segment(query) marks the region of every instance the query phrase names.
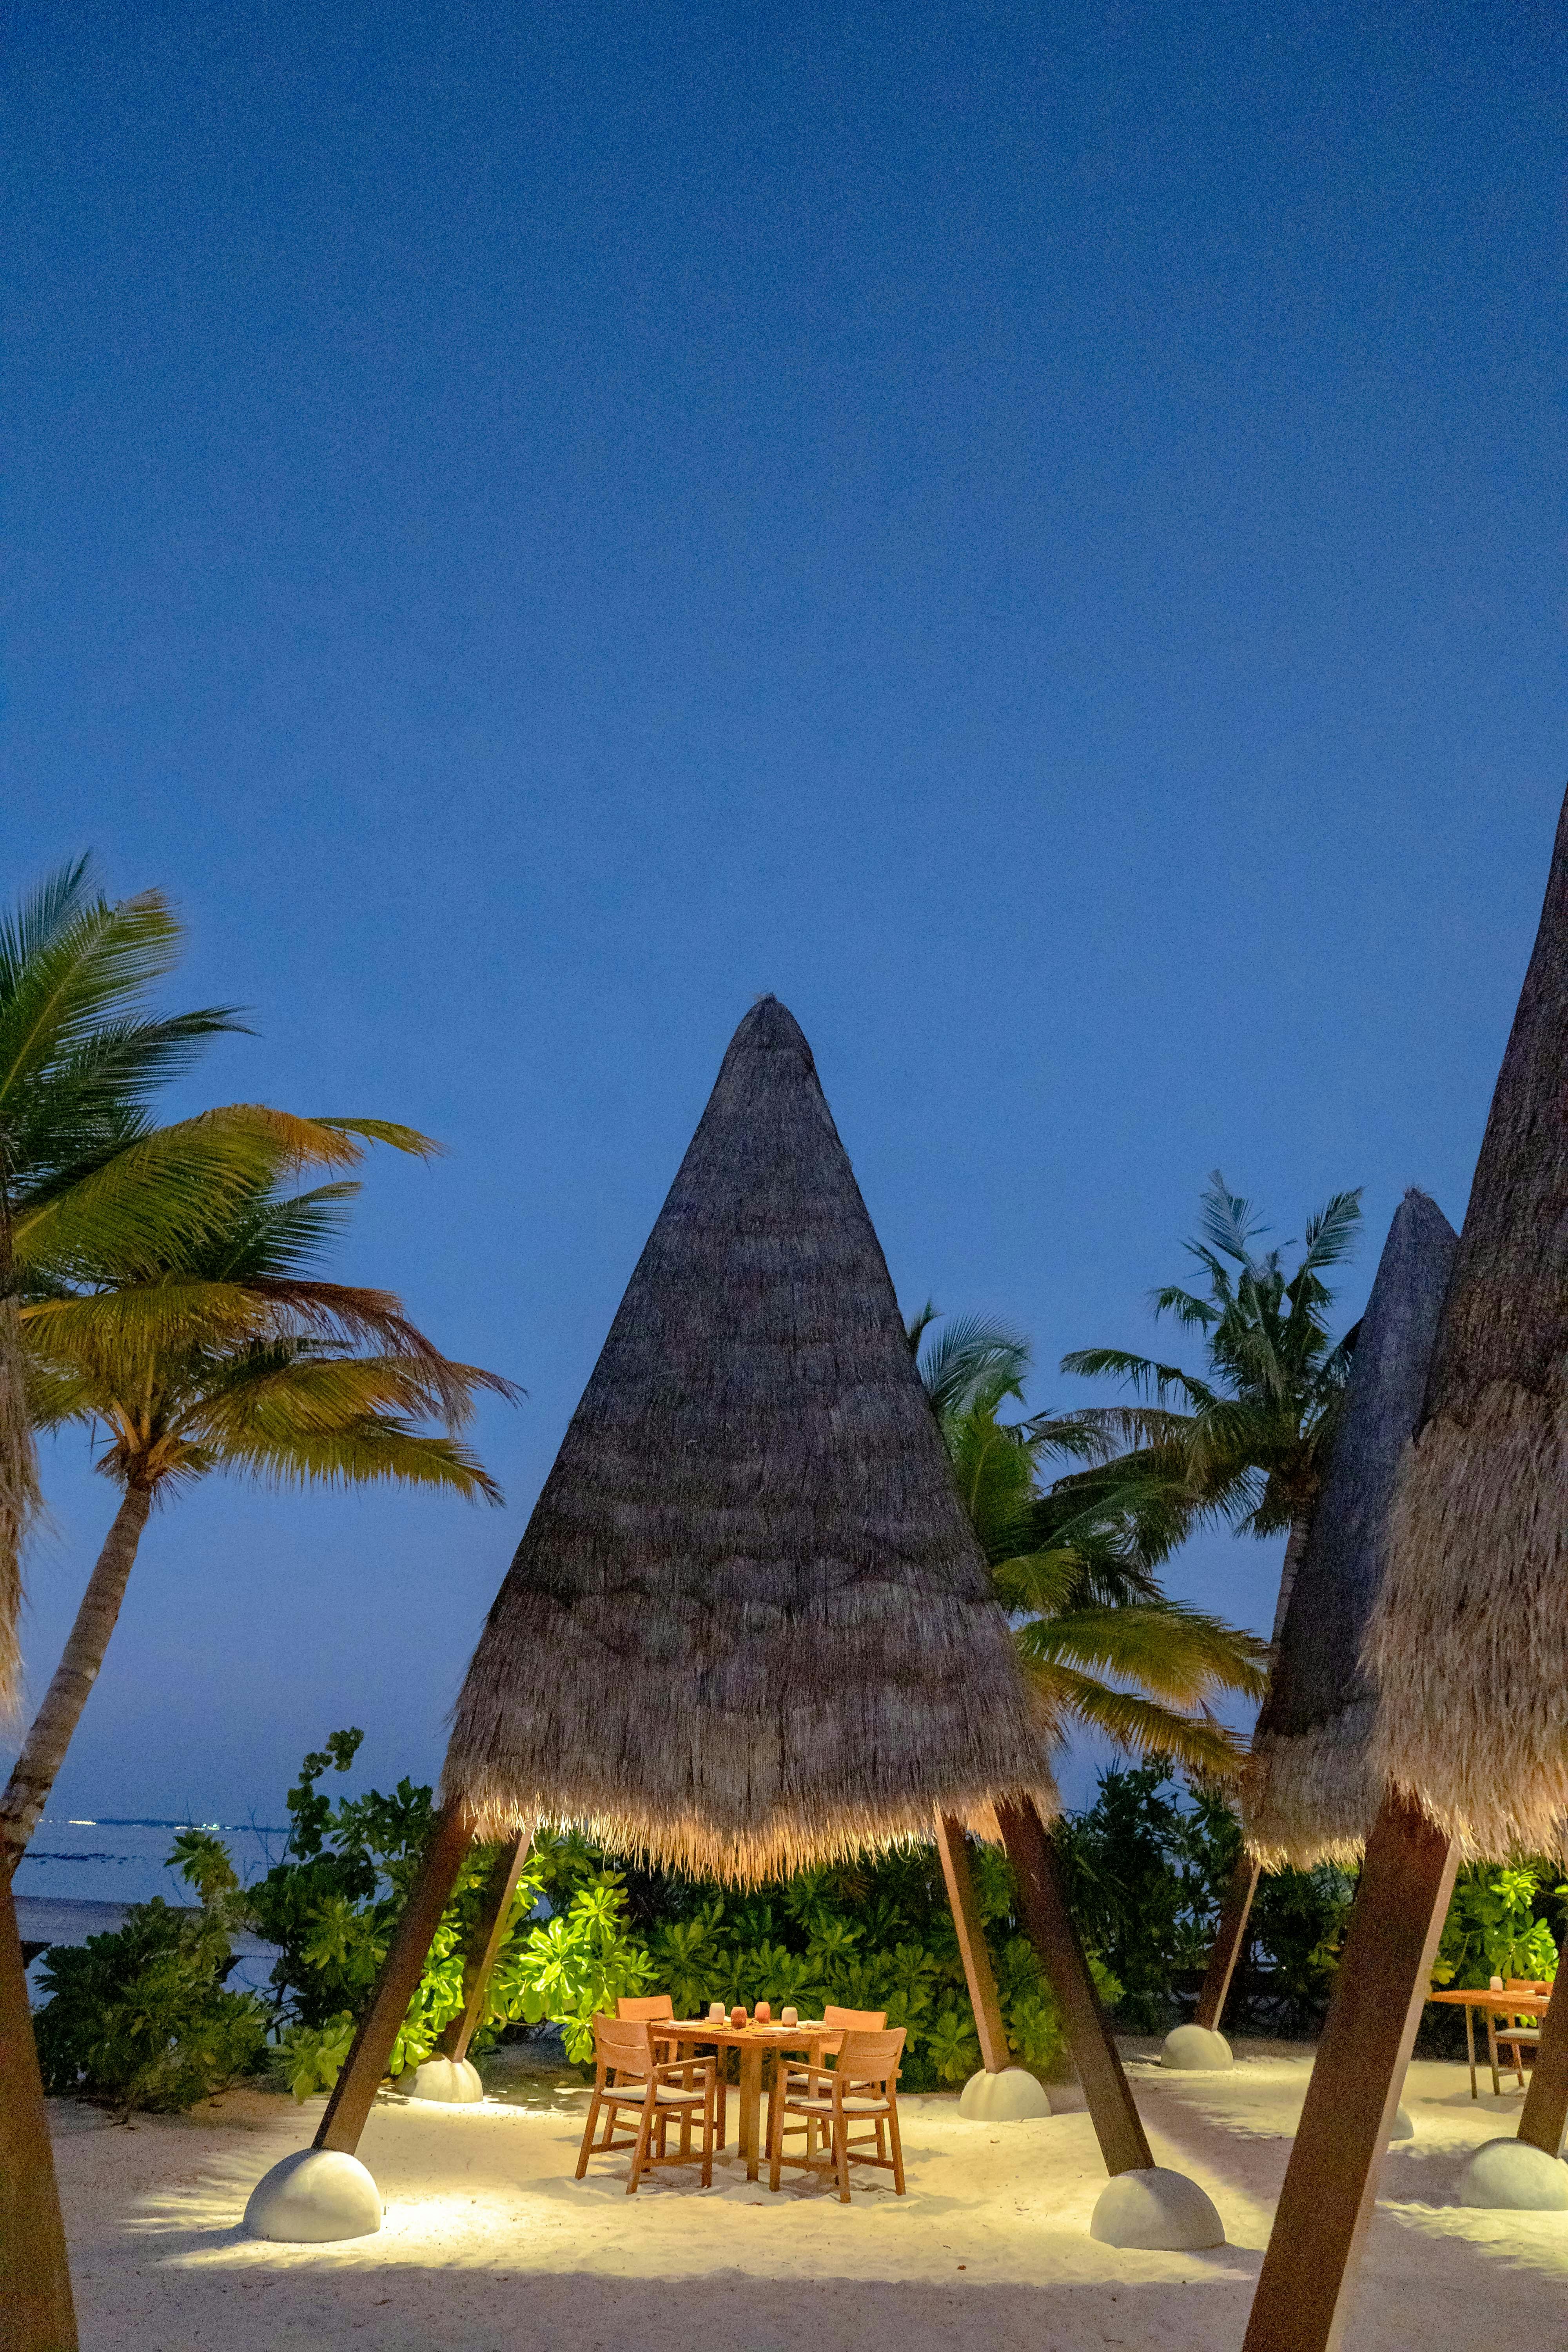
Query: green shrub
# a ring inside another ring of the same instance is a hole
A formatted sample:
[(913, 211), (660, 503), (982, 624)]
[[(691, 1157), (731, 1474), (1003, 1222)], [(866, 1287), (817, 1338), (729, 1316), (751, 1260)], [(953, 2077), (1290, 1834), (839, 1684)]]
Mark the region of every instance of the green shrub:
[[(1544, 1884), (1557, 1875), (1548, 1863), (1535, 1860), (1506, 1864), (1470, 1864), (1459, 1870), (1433, 1973), (1435, 1981), (1443, 1986), (1485, 1987), (1492, 1975), (1542, 1979), (1555, 1975), (1559, 1949), (1547, 1917), (1542, 1915)], [(1557, 1899), (1568, 1895), (1568, 1887), (1556, 1884), (1550, 1891)]]
[(41, 1979), (48, 1999), (34, 2021), (46, 2088), (55, 2094), (75, 2092), (112, 2104), (126, 2116), (134, 2110), (181, 2112), (260, 2065), (267, 2028), (267, 2009), (255, 1996), (225, 1991), (222, 1979), (232, 1960), (227, 1924), (219, 1906), (189, 1912), (156, 1900), (132, 1909), (121, 1930), (89, 1938), (84, 1947), (52, 1947)]

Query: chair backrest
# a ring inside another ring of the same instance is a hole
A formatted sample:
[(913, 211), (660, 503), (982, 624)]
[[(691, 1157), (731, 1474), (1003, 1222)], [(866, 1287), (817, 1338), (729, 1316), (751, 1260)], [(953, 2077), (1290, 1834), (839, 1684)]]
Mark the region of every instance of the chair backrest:
[(886, 2011), (861, 2011), (837, 2007), (830, 2004), (824, 2007), (824, 2023), (835, 2029), (859, 2032), (879, 2032), (886, 2028)]
[(855, 2083), (887, 2084), (896, 2075), (906, 2037), (906, 2028), (886, 2031), (846, 2031), (834, 2072), (848, 2084)]
[(601, 2065), (623, 2074), (646, 2074), (653, 2063), (650, 2027), (647, 2021), (616, 2020), (596, 2012), (593, 2021), (596, 2054)]
[(617, 2019), (623, 2021), (660, 2020), (674, 2018), (672, 1998), (667, 1993), (653, 1995), (618, 1998), (616, 2007)]

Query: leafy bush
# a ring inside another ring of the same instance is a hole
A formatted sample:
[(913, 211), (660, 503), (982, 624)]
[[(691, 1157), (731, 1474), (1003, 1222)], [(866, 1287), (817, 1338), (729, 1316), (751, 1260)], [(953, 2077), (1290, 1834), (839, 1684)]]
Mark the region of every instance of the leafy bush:
[(227, 1918), (221, 1901), (190, 1912), (156, 1900), (132, 1909), (121, 1930), (89, 1938), (84, 1947), (52, 1947), (41, 1979), (48, 1998), (35, 2021), (45, 2088), (55, 2094), (75, 2092), (115, 2105), (126, 2118), (135, 2109), (178, 2113), (258, 2067), (268, 2025), (267, 2007), (256, 1996), (225, 1991), (222, 1980), (232, 1961)]
[[(1082, 1932), (1097, 1947), (1124, 1988), (1115, 2020), (1125, 2031), (1163, 2032), (1195, 1999), (1226, 1890), (1241, 1852), (1240, 1825), (1225, 1800), (1213, 1792), (1184, 1790), (1158, 1760), (1133, 1769), (1110, 1769), (1100, 1775), (1094, 1806), (1061, 1826), (1070, 1898)], [(1354, 1882), (1326, 1864), (1307, 1874), (1289, 1870), (1266, 1875), (1259, 1883), (1226, 2014), (1232, 2028), (1246, 2023), (1276, 2031), (1311, 2032), (1321, 2020), (1348, 1918)]]
[[(1559, 1949), (1548, 1918), (1541, 1914), (1543, 1883), (1557, 1874), (1545, 1861), (1529, 1861), (1506, 1865), (1472, 1864), (1458, 1873), (1434, 1970), (1435, 1980), (1441, 1985), (1485, 1987), (1492, 1975), (1542, 1979), (1555, 1975)], [(1556, 1884), (1551, 1891), (1557, 1899), (1568, 1895), (1568, 1887)]]

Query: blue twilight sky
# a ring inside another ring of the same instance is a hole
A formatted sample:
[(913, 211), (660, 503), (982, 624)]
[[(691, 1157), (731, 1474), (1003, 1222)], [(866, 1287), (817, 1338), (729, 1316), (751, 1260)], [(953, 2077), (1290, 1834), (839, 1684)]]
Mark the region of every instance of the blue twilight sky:
[[(215, 1051), (184, 1103), (248, 1097), (416, 1121), (451, 1147), (436, 1168), (374, 1167), (342, 1268), (395, 1285), (444, 1345), (525, 1382), (527, 1405), (483, 1421), (505, 1513), (397, 1499), (278, 1500), (215, 1481), (154, 1523), (56, 1810), (275, 1818), (299, 1754), (342, 1722), (364, 1726), (366, 1776), (430, 1775), (471, 1643), (742, 1012), (772, 988), (804, 1023), (904, 1301), (1009, 1314), (1035, 1336), (1043, 1404), (1065, 1348), (1151, 1341), (1146, 1291), (1178, 1272), (1199, 1186), (1216, 1164), (1290, 1236), (1330, 1190), (1364, 1183), (1371, 1231), (1345, 1301), (1357, 1308), (1400, 1189), (1419, 1181), (1458, 1222), (1537, 913), (1563, 775), (1563, 31), (1544, 4), (932, 5), (175, 5), (8, 10), (5, 588), (0, 845), (4, 893), (89, 844), (112, 890), (165, 887), (191, 927), (179, 998), (249, 1005), (260, 1035)], [(51, 1531), (33, 1559), (29, 1671), (41, 1689), (111, 1504), (78, 1440), (50, 1454)], [(1175, 1589), (1267, 1629), (1279, 1548), (1207, 1541), (1176, 1562)]]

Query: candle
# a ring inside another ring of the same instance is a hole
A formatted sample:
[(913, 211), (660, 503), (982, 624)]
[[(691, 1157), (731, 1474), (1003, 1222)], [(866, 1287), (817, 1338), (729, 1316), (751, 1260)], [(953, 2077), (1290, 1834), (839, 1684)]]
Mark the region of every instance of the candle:
[(710, 2002), (708, 2015), (710, 2022), (719, 2023), (723, 2021), (725, 2013), (723, 2003), (716, 2000)]
[(782, 2023), (787, 2028), (793, 2028), (798, 2024), (798, 2011), (794, 2006), (785, 2006), (782, 2011)]

